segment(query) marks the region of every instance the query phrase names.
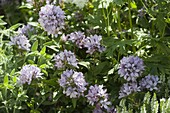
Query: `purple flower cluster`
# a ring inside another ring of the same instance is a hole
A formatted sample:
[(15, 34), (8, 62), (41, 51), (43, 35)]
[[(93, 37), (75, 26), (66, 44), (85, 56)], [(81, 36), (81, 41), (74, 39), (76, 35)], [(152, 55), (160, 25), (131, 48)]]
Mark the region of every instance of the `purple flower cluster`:
[(158, 90), (158, 86), (157, 88), (158, 83), (160, 83), (158, 76), (154, 76), (149, 74), (150, 75), (146, 76), (143, 78), (142, 79), (139, 83), (139, 84), (142, 90), (143, 89), (147, 89), (151, 91), (156, 90)]
[(29, 51), (31, 46), (29, 42), (29, 41), (25, 35), (21, 34), (18, 35), (14, 37), (10, 38), (12, 40), (8, 43), (11, 45), (15, 45), (19, 47), (17, 48), (24, 50)]
[(92, 54), (96, 51), (102, 52), (106, 49), (105, 48), (104, 46), (101, 46), (100, 42), (102, 39), (102, 37), (97, 35), (92, 36), (88, 37), (87, 38), (84, 46), (89, 50), (85, 51), (90, 54)]
[(22, 84), (28, 83), (30, 86), (32, 79), (41, 78), (42, 72), (41, 74), (41, 69), (35, 66), (31, 65), (26, 65), (21, 69), (19, 78), (18, 82), (21, 84)]
[(48, 4), (43, 7), (41, 7), (41, 9), (39, 13), (39, 20), (38, 20), (40, 24), (43, 28), (46, 32), (47, 30), (48, 35), (52, 34), (56, 36), (58, 36), (58, 34), (61, 34), (61, 30), (64, 29), (65, 22), (64, 21), (65, 18), (64, 11), (62, 11), (62, 9), (58, 6), (56, 6)]
[(88, 94), (86, 96), (89, 103), (89, 104), (93, 106), (93, 105), (100, 106), (99, 108), (97, 107), (95, 108), (98, 108), (94, 111), (98, 110), (97, 111), (99, 110), (100, 112), (100, 109), (106, 109), (106, 110), (110, 108), (108, 107), (112, 104), (111, 103), (108, 99), (107, 89), (103, 89), (103, 85), (93, 85), (95, 86), (90, 86), (89, 91), (88, 89)]
[(78, 68), (78, 65), (76, 64), (78, 64), (77, 61), (76, 57), (75, 57), (74, 53), (70, 52), (72, 51), (63, 50), (65, 51), (61, 52), (54, 57), (55, 65), (58, 69), (64, 68), (67, 64)]
[(118, 75), (119, 73), (122, 78), (123, 76), (125, 80), (130, 81), (136, 81), (136, 79), (140, 76), (141, 76), (142, 73), (144, 69), (144, 65), (143, 60), (136, 56), (137, 57), (131, 56), (127, 57), (123, 57), (120, 62), (120, 67), (118, 71)]
[(105, 49), (105, 47), (100, 44), (101, 39), (102, 41), (102, 36), (94, 35), (93, 36), (91, 35), (90, 37), (86, 37), (83, 32), (79, 31), (78, 32), (74, 32), (69, 34), (65, 37), (62, 37), (64, 41), (65, 40), (68, 39), (69, 40), (77, 45), (80, 49), (85, 48), (87, 49), (86, 53), (92, 54), (96, 51), (103, 52)]
[(83, 48), (84, 46), (86, 37), (85, 36), (83, 32), (79, 31), (78, 32), (74, 32), (67, 35), (69, 41), (70, 41), (76, 44), (79, 48)]
[(18, 33), (21, 34), (22, 34), (28, 37), (31, 32), (34, 32), (35, 28), (34, 30), (33, 26), (29, 25), (24, 25), (23, 27), (18, 29)]
[(72, 70), (66, 70), (66, 72), (65, 70), (61, 76), (61, 80), (60, 78), (59, 81), (60, 86), (64, 88), (63, 93), (67, 95), (65, 96), (70, 96), (70, 98), (77, 98), (84, 95), (84, 91), (88, 90), (86, 88), (86, 86), (87, 84), (84, 78), (83, 73), (74, 71)]
[(119, 92), (119, 98), (122, 98), (131, 94), (135, 92), (141, 91), (140, 88), (136, 82), (132, 82), (134, 83), (125, 83), (121, 88)]

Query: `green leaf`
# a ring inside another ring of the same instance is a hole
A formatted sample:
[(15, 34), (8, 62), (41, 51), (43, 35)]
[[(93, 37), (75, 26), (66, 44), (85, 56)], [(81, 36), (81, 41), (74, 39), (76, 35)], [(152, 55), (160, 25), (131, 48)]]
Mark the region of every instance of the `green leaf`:
[(0, 26), (1, 26), (8, 24), (1, 19), (0, 20)]
[(9, 82), (8, 77), (8, 75), (5, 75), (4, 80), (4, 86), (6, 86), (7, 87)]
[(11, 30), (15, 30), (23, 24), (17, 23), (19, 24), (16, 24), (10, 27), (9, 29)]
[(81, 62), (78, 63), (78, 64), (83, 66), (87, 68), (89, 68), (90, 62), (81, 61)]
[(37, 22), (28, 22), (28, 24), (36, 27), (40, 27), (39, 23)]
[(140, 113), (148, 113), (146, 111), (146, 107), (144, 103), (140, 109)]
[(42, 55), (46, 53), (46, 46), (44, 46), (40, 52), (41, 56)]
[(135, 2), (131, 2), (130, 4), (132, 9), (137, 9), (136, 3)]
[(112, 1), (118, 5), (123, 5), (125, 2), (125, 0), (114, 0)]
[(34, 42), (32, 46), (31, 51), (37, 51), (38, 45), (38, 40)]
[(152, 113), (158, 113), (158, 106), (159, 106), (156, 96), (155, 92), (154, 95), (151, 100), (151, 109)]
[(165, 99), (163, 98), (164, 99), (160, 99), (160, 111), (161, 113), (165, 113), (165, 107), (166, 109), (165, 104)]
[(168, 99), (165, 104), (166, 104), (165, 107), (165, 113), (170, 113), (170, 98), (168, 98)]
[(98, 75), (99, 74), (103, 71), (105, 67), (108, 67), (108, 62), (102, 62), (100, 63), (98, 64), (100, 65), (95, 66), (94, 69), (92, 69), (94, 75)]
[(76, 108), (77, 103), (77, 99), (72, 99), (72, 103), (74, 108)]
[(13, 69), (10, 74), (10, 76), (13, 76), (15, 73), (15, 69)]
[(143, 102), (146, 104), (149, 104), (150, 102), (150, 100), (151, 96), (149, 92), (148, 91), (145, 95)]
[(31, 110), (30, 113), (42, 113), (40, 111), (36, 110)]

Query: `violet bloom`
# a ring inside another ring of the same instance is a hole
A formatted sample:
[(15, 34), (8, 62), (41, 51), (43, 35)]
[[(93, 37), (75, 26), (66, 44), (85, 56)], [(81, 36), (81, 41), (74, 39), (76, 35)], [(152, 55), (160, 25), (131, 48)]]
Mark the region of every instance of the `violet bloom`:
[(18, 33), (21, 34), (22, 34), (28, 37), (30, 33), (35, 31), (36, 30), (32, 27), (34, 26), (28, 25), (24, 25), (23, 27), (18, 29)]
[(17, 48), (24, 50), (29, 51), (31, 46), (29, 42), (29, 41), (25, 35), (20, 34), (12, 38), (9, 38), (12, 40), (8, 43), (11, 45), (15, 45), (19, 47)]
[(41, 69), (35, 66), (31, 65), (26, 65), (24, 66), (23, 66), (20, 72), (19, 81), (17, 81), (21, 84), (22, 84), (28, 83), (30, 86), (32, 79), (34, 79), (41, 78), (42, 72), (41, 74)]
[(61, 52), (57, 54), (54, 58), (55, 64), (55, 66), (59, 69), (66, 67), (66, 65), (68, 65), (78, 68), (78, 63), (74, 53), (73, 53), (70, 51), (64, 50), (64, 52)]
[(47, 30), (48, 35), (52, 34), (56, 36), (58, 36), (58, 34), (61, 34), (61, 30), (64, 29), (65, 22), (64, 21), (65, 18), (64, 11), (62, 11), (62, 9), (58, 6), (50, 5), (48, 4), (43, 7), (41, 7), (41, 9), (39, 13), (39, 18), (38, 20), (40, 24), (43, 28), (46, 32)]
[(158, 86), (157, 88), (158, 83), (160, 83), (158, 76), (154, 76), (149, 74), (150, 75), (146, 76), (143, 78), (142, 79), (139, 83), (139, 84), (142, 90), (143, 89), (147, 89), (151, 91), (156, 90), (158, 90)]
[(123, 57), (120, 62), (120, 66), (118, 72), (119, 75), (120, 73), (120, 77), (124, 77), (125, 80), (130, 81), (136, 81), (136, 79), (140, 76), (141, 76), (142, 73), (144, 69), (144, 65), (143, 60), (136, 56), (137, 57), (131, 56), (127, 57)]
[(67, 35), (68, 39), (69, 40), (74, 43), (80, 48), (83, 48), (85, 43), (85, 36), (83, 32), (79, 31), (78, 32), (74, 32)]
[(105, 109), (109, 108), (108, 107), (111, 103), (108, 99), (107, 89), (103, 89), (103, 85), (93, 85), (95, 86), (90, 86), (90, 88), (87, 95), (86, 96), (89, 103), (89, 104), (93, 106), (94, 104), (96, 104), (94, 105), (99, 104), (101, 108)]
[(59, 79), (59, 83), (62, 88), (64, 89), (63, 92), (65, 94), (67, 95), (65, 96), (70, 96), (70, 98), (77, 98), (81, 96), (81, 95), (84, 96), (84, 91), (88, 90), (86, 88), (87, 83), (84, 78), (83, 73), (74, 71), (75, 70), (66, 70), (66, 72), (65, 70), (61, 76), (61, 79)]
[(141, 91), (140, 90), (140, 86), (139, 88), (136, 82), (132, 82), (134, 83), (127, 83), (123, 84), (123, 85), (120, 90), (119, 93), (119, 98), (122, 98), (131, 94), (135, 92)]
[(105, 49), (105, 47), (100, 44), (101, 39), (102, 41), (102, 36), (94, 35), (95, 36), (91, 36), (86, 38), (84, 47), (88, 49), (86, 52), (87, 53), (92, 54), (96, 51), (103, 52)]

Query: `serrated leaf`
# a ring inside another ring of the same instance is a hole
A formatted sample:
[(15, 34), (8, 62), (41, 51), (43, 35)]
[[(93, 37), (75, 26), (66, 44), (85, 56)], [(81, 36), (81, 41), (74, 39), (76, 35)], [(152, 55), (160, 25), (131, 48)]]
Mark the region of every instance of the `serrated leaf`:
[(140, 109), (140, 113), (147, 113), (146, 110), (145, 104), (144, 103)]
[(163, 98), (164, 99), (160, 99), (160, 111), (161, 113), (165, 113), (165, 99)]
[(143, 103), (148, 104), (150, 103), (150, 100), (151, 96), (149, 92), (148, 91), (145, 95), (143, 102)]
[(151, 109), (152, 113), (158, 113), (158, 106), (159, 106), (156, 96), (155, 92), (151, 100), (151, 104), (149, 105), (151, 105)]

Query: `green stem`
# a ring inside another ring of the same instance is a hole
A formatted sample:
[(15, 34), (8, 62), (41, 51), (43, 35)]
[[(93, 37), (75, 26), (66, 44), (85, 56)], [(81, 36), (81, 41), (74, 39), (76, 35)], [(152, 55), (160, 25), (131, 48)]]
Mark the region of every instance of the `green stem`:
[(120, 38), (122, 38), (122, 32), (121, 34), (122, 30), (121, 26), (120, 13), (120, 9), (118, 8), (117, 12), (118, 18), (117, 22), (120, 35)]
[(9, 111), (5, 103), (5, 108), (7, 113), (9, 113)]
[(129, 16), (128, 14), (129, 18), (130, 26), (131, 32), (131, 36), (133, 39), (133, 29), (132, 20), (131, 9), (131, 5), (130, 7), (131, 0), (128, 0), (128, 5), (129, 11), (128, 9)]
[(18, 100), (18, 96), (17, 96), (14, 107), (13, 113), (16, 113), (16, 108), (17, 106), (16, 105)]
[[(4, 103), (5, 107), (6, 113), (9, 113), (9, 111), (6, 103)], [(4, 100), (4, 99), (2, 95), (2, 100)]]
[(112, 11), (111, 7), (109, 11), (108, 7), (106, 10), (106, 15), (104, 10), (103, 3), (102, 6), (103, 7), (102, 10), (103, 16), (105, 21), (107, 33), (108, 38), (110, 35), (110, 18), (109, 17)]
[(164, 37), (166, 25), (165, 25), (162, 32), (161, 38), (163, 38)]

